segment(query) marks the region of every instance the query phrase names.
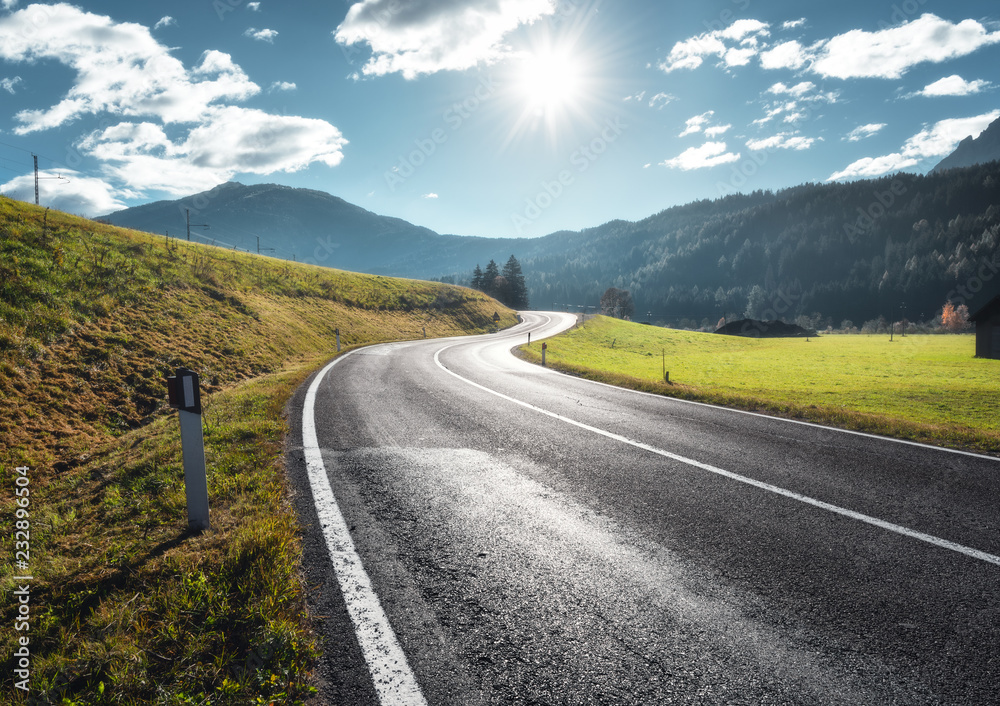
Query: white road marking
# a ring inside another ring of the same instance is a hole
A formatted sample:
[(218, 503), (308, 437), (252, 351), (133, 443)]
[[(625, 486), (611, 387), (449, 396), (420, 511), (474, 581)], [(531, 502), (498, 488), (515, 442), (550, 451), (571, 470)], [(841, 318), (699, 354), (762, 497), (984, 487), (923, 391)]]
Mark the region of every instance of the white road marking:
[(302, 422), (303, 449), (310, 484), (323, 535), (364, 657), (368, 665), (381, 706), (426, 706), (426, 701), (359, 557), (331, 488), (319, 445), (315, 424), (315, 405), (318, 388), (328, 372), (351, 353), (347, 353), (327, 365), (312, 382), (305, 397)]
[(710, 408), (779, 422), (799, 425), (828, 431), (899, 444), (946, 453), (993, 461), (1000, 462), (1000, 457), (956, 449), (903, 439), (829, 426), (814, 422), (810, 422), (782, 417), (730, 407), (724, 407), (719, 405), (663, 395), (621, 387), (585, 378), (576, 378), (591, 384), (598, 385), (629, 393), (663, 399), (668, 399), (685, 404)]
[(461, 376), (445, 367), (440, 360), (441, 353), (460, 344), (456, 343), (439, 349), (435, 354), (434, 359), (438, 367), (459, 380), (483, 391), (541, 414), (599, 435), (702, 470), (781, 496), (905, 536), (982, 561), (1000, 566), (1000, 557), (857, 512), (828, 503), (701, 462), (580, 422), (498, 392)]

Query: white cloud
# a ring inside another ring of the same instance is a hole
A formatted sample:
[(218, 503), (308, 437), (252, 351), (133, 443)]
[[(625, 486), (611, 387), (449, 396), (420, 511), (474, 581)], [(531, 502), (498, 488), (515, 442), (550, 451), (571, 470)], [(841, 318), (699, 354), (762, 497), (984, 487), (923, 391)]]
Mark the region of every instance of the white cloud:
[[(105, 214), (126, 208), (126, 204), (120, 198), (137, 196), (134, 192), (126, 192), (113, 188), (103, 180), (83, 175), (73, 170), (64, 170), (57, 172), (44, 170), (39, 172), (41, 179), (39, 183), (40, 199), (44, 205), (63, 211), (90, 217)], [(0, 190), (6, 195), (16, 199), (34, 202), (34, 175), (30, 174), (18, 177), (0, 186)]]
[(754, 120), (753, 125), (764, 125), (781, 116), (784, 123), (794, 124), (812, 118), (818, 105), (824, 103), (831, 104), (836, 103), (839, 97), (839, 92), (825, 92), (819, 91), (816, 85), (809, 81), (802, 81), (791, 86), (781, 82), (775, 83), (767, 89), (766, 93), (779, 97), (775, 101), (764, 101), (765, 117)]
[(273, 92), (276, 91), (292, 91), (297, 89), (297, 84), (293, 82), (273, 82), (269, 88), (269, 91)]
[(766, 69), (779, 69), (784, 68), (796, 70), (802, 68), (809, 60), (808, 50), (799, 42), (794, 40), (781, 43), (761, 53), (760, 58), (762, 67)]
[(163, 16), (160, 20), (156, 22), (154, 26), (154, 30), (160, 29), (162, 27), (173, 26), (177, 26), (177, 22), (173, 17), (169, 16)]
[(741, 154), (726, 152), (726, 142), (708, 142), (699, 147), (689, 148), (676, 158), (664, 161), (660, 165), (673, 169), (680, 169), (686, 171), (714, 166), (734, 162), (739, 160)]
[(757, 46), (761, 38), (769, 35), (768, 24), (753, 19), (742, 19), (734, 22), (727, 28), (704, 33), (675, 44), (666, 59), (659, 64), (660, 69), (668, 73), (681, 69), (693, 69), (699, 67), (706, 57), (714, 56), (719, 57), (726, 66), (745, 66), (758, 52)]
[(806, 18), (801, 18), (797, 20), (788, 21), (782, 22), (782, 29), (785, 30), (797, 28), (803, 26), (806, 22)]
[(673, 96), (668, 93), (657, 93), (656, 95), (649, 99), (649, 107), (659, 109), (676, 100), (677, 100), (677, 96)]
[(992, 122), (1000, 116), (1000, 110), (995, 110), (990, 113), (969, 118), (948, 119), (937, 122), (932, 128), (926, 129), (907, 140), (903, 148), (903, 154), (915, 156), (919, 158), (942, 157), (953, 151), (961, 141), (967, 137), (977, 137)]
[(661, 109), (671, 102), (677, 99), (676, 97), (670, 94), (662, 92), (651, 97), (649, 101), (649, 107), (654, 108)]
[(755, 151), (764, 150), (787, 149), (801, 151), (810, 148), (817, 140), (817, 138), (809, 138), (793, 133), (779, 133), (779, 134), (766, 138), (755, 140), (749, 140), (745, 145), (750, 149)]
[(248, 2), (246, 6), (250, 11), (255, 12), (259, 12), (260, 10), (261, 2)]
[(22, 78), (19, 75), (12, 78), (5, 78), (0, 81), (0, 89), (4, 90), (11, 94), (15, 94), (15, 87), (22, 82)]
[(255, 28), (251, 27), (244, 32), (244, 36), (257, 40), (273, 44), (274, 38), (278, 36), (278, 32), (272, 29), (264, 29), (258, 30)]
[[(161, 190), (178, 195), (214, 186), (240, 173), (266, 174), (278, 171), (297, 171), (315, 163), (335, 166), (341, 162), (346, 141), (338, 129), (326, 121), (294, 116), (280, 116), (227, 104), (257, 95), (260, 89), (227, 54), (217, 51), (205, 51), (198, 64), (189, 69), (153, 38), (148, 28), (132, 23), (120, 23), (66, 4), (34, 5), (0, 20), (0, 59), (15, 62), (57, 60), (77, 72), (72, 86), (55, 106), (18, 113), (16, 132), (23, 134), (62, 126), (84, 116), (101, 116), (107, 126), (80, 139), (76, 145), (82, 153), (104, 162), (101, 168), (111, 182), (139, 193)], [(40, 17), (45, 17), (45, 33), (27, 31)]]
[(90, 134), (79, 143), (80, 150), (107, 163), (106, 171), (116, 179), (136, 189), (155, 189), (177, 194), (190, 193), (193, 186), (210, 187), (229, 180), (238, 173), (264, 174), (299, 171), (314, 163), (336, 166), (343, 160), (343, 147), (348, 143), (339, 130), (325, 121), (292, 116), (276, 116), (257, 110), (233, 106), (211, 108), (204, 121), (189, 132), (183, 141), (171, 141), (159, 125), (123, 123)]
[(708, 111), (700, 115), (689, 118), (686, 122), (686, 127), (677, 137), (683, 137), (701, 132), (710, 121), (715, 111)]
[[(699, 67), (707, 56), (718, 56), (726, 67), (745, 65), (756, 55), (764, 69), (806, 70), (828, 78), (899, 78), (911, 68), (922, 63), (940, 63), (971, 54), (985, 46), (1000, 43), (1000, 30), (991, 32), (978, 20), (968, 19), (955, 23), (927, 13), (914, 20), (873, 32), (856, 29), (806, 46), (796, 39), (771, 45), (766, 43), (769, 25), (755, 20), (739, 20), (725, 30), (712, 31), (676, 43), (667, 58), (658, 66), (666, 72)], [(804, 22), (798, 20), (782, 24), (782, 29), (798, 28)]]
[(958, 75), (953, 75), (941, 79), (928, 85), (916, 94), (928, 97), (955, 96), (964, 96), (978, 93), (991, 86), (990, 81), (982, 80), (966, 81)]
[(439, 199), (439, 195), (435, 193), (431, 192), (433, 193), (424, 194), (421, 198), (427, 200), (434, 200)]
[(705, 128), (704, 131), (705, 136), (709, 138), (714, 138), (720, 136), (732, 128), (732, 124), (725, 124), (727, 125), (714, 126)]
[(19, 0), (1, 0), (0, 5), (4, 10), (8, 10), (12, 9), (17, 6)]
[[(196, 122), (208, 104), (225, 99), (244, 100), (260, 90), (226, 54), (214, 51), (206, 52), (201, 63), (190, 72), (151, 36), (149, 29), (132, 23), (115, 24), (110, 18), (88, 13), (67, 4), (48, 5), (33, 5), (0, 20), (0, 58), (13, 62), (31, 62), (39, 60), (56, 60), (77, 71), (74, 84), (60, 102), (47, 109), (21, 111), (15, 117), (20, 124), (14, 130), (19, 134), (58, 127), (85, 115), (103, 112), (128, 116), (154, 115), (167, 122)], [(46, 17), (45, 33), (34, 32), (34, 23)]]
[(734, 48), (728, 49), (723, 56), (723, 61), (727, 67), (742, 66), (749, 64), (751, 59), (755, 57), (758, 53), (758, 48), (741, 48), (743, 49)]
[(823, 76), (839, 78), (899, 78), (911, 68), (922, 63), (938, 63), (968, 55), (987, 45), (1000, 43), (1000, 31), (990, 33), (980, 22), (969, 19), (955, 24), (931, 14), (924, 14), (920, 18), (904, 24), (874, 32), (854, 30), (822, 42), (815, 52), (811, 70)]
[(907, 157), (898, 152), (874, 158), (868, 157), (857, 160), (840, 172), (836, 172), (829, 177), (827, 181), (834, 181), (847, 178), (868, 178), (880, 176), (888, 173), (897, 172), (917, 165), (920, 161), (912, 157)]
[[(661, 92), (648, 98), (648, 105), (650, 108), (661, 109), (676, 99), (676, 97), (665, 92)], [(623, 98), (624, 102), (635, 102), (639, 103), (646, 102), (647, 98), (647, 91), (643, 91), (636, 94)]]
[(797, 97), (801, 97), (817, 88), (812, 82), (804, 81), (793, 86), (789, 86), (780, 82), (773, 85), (767, 90), (770, 93), (781, 95), (785, 94)]
[(887, 123), (873, 123), (859, 126), (852, 130), (844, 139), (850, 142), (856, 142), (872, 136), (876, 134), (886, 127)]
[(345, 46), (368, 44), (374, 54), (361, 70), (366, 75), (379, 76), (399, 72), (407, 79), (446, 70), (465, 70), (481, 63), (490, 64), (511, 52), (504, 42), (506, 35), (520, 26), (529, 24), (556, 11), (556, 0), (411, 0), (403, 4), (397, 0), (364, 0), (351, 6), (345, 19), (334, 32), (335, 40)]
[(926, 159), (943, 157), (951, 153), (961, 141), (967, 137), (977, 137), (992, 122), (1000, 116), (1000, 110), (995, 110), (990, 113), (968, 118), (948, 119), (940, 121), (909, 138), (898, 152), (878, 157), (868, 157), (857, 160), (841, 171), (829, 176), (828, 181), (856, 177), (872, 177), (916, 166)]
[(786, 111), (786, 106), (783, 104), (775, 107), (768, 108), (766, 111), (765, 117), (754, 120), (752, 124), (760, 126), (766, 124), (782, 113)]

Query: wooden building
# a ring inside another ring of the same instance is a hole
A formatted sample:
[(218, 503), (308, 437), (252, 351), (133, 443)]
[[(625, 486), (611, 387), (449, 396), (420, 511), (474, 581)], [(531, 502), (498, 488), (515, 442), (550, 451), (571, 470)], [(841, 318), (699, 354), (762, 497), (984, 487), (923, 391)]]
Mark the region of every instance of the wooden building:
[(1000, 359), (1000, 295), (998, 295), (969, 317), (975, 323), (976, 337), (976, 357), (983, 358)]

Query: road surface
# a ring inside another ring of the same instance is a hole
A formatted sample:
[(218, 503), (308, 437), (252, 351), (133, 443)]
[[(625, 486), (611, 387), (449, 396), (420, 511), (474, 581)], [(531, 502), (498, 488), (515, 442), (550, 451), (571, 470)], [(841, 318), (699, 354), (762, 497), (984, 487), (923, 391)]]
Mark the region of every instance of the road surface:
[(324, 651), (318, 670), (323, 704), (996, 704), (1000, 682), (1000, 461), (626, 391), (573, 378), (517, 359), (508, 351), (532, 334), (533, 344), (572, 323), (568, 315), (528, 313), (519, 327), (490, 336), (393, 344), (355, 350), (309, 380), (292, 402), (293, 441), (287, 453), (296, 506), (304, 526), (305, 576)]

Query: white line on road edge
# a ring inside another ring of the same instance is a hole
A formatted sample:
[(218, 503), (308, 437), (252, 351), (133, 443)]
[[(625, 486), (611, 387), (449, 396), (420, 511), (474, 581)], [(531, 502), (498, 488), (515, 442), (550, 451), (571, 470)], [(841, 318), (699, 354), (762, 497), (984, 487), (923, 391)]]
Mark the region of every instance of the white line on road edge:
[[(580, 381), (626, 393), (655, 398), (661, 400), (668, 399), (677, 403), (708, 408), (738, 414), (755, 417), (776, 422), (793, 424), (871, 439), (952, 454), (999, 462), (1000, 456), (992, 456), (982, 453), (972, 452), (903, 439), (831, 426), (818, 423), (799, 420), (714, 404), (637, 390), (585, 378), (578, 378)], [(536, 365), (530, 363), (525, 365)]]
[(956, 455), (966, 456), (1000, 463), (1000, 457), (945, 447), (931, 444), (825, 425), (819, 423), (793, 419), (709, 403), (631, 389), (585, 378), (577, 378), (590, 384), (606, 387), (622, 392), (660, 399), (665, 399), (684, 404), (709, 408), (763, 419), (776, 422), (792, 424), (814, 428), (836, 433), (845, 434), (886, 442)]
[(369, 668), (381, 706), (426, 706), (426, 701), (363, 566), (331, 488), (319, 446), (315, 423), (315, 405), (318, 388), (330, 369), (351, 353), (347, 353), (327, 365), (315, 378), (308, 389), (303, 406), (302, 425), (303, 449), (310, 484), (321, 528), (342, 593), (356, 632), (361, 650)]
[(960, 553), (969, 557), (1000, 566), (1000, 557), (952, 542), (806, 496), (673, 453), (649, 445), (563, 416), (493, 390), (461, 376), (445, 367), (440, 360), (441, 353), (457, 344), (437, 350), (434, 357), (436, 364), (447, 373), (476, 388), (536, 412), (588, 431), (681, 463), (696, 467), (714, 474), (862, 522), (945, 549)]

